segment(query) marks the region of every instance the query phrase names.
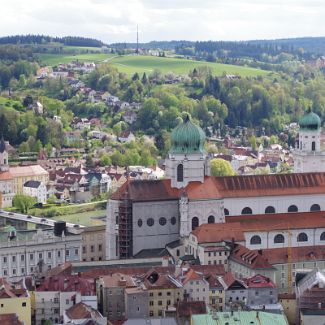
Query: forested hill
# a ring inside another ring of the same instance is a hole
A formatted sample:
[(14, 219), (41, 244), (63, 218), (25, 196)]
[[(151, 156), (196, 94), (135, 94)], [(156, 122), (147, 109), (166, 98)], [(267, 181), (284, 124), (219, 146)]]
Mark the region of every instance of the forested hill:
[(283, 45), (295, 48), (296, 49), (304, 49), (304, 51), (321, 55), (325, 55), (325, 37), (304, 37), (300, 38), (279, 39), (271, 40), (255, 40), (249, 41), (246, 43), (252, 44), (265, 45), (272, 44), (279, 45)]
[(58, 37), (54, 37), (43, 35), (17, 35), (13, 36), (0, 37), (0, 44), (41, 44), (53, 42), (60, 43), (64, 45), (71, 46), (99, 47), (103, 46), (104, 44), (102, 41), (90, 38), (74, 36)]

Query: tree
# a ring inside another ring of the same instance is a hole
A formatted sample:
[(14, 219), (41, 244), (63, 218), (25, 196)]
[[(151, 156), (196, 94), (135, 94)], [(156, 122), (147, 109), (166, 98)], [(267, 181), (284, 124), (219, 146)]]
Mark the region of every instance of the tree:
[(230, 163), (227, 161), (223, 159), (219, 158), (215, 158), (210, 161), (211, 171), (211, 175), (214, 176), (231, 176), (235, 175), (234, 171)]
[(36, 203), (36, 198), (26, 195), (20, 194), (18, 194), (14, 196), (13, 201), (13, 206), (21, 212), (27, 214), (29, 209), (35, 205)]

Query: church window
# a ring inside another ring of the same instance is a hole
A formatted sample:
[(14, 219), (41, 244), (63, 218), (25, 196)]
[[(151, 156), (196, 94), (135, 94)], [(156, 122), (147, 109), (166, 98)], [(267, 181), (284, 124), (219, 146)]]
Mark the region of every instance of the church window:
[(270, 214), (275, 213), (275, 208), (272, 206), (268, 206), (265, 210), (265, 214)]
[(225, 208), (224, 211), (225, 216), (228, 216), (229, 214), (229, 210)]
[(300, 149), (302, 149), (302, 141), (300, 141)]
[(296, 205), (292, 205), (288, 207), (288, 212), (298, 212), (298, 209)]
[(284, 243), (285, 240), (283, 235), (281, 234), (277, 234), (274, 238), (274, 242), (275, 244), (280, 243)]
[(143, 223), (142, 219), (138, 219), (138, 223), (137, 221), (138, 227), (142, 227)]
[(322, 241), (325, 241), (325, 232), (323, 232), (320, 237), (321, 242)]
[(250, 244), (253, 245), (257, 245), (261, 244), (261, 237), (257, 235), (254, 235), (250, 240)]
[(148, 220), (147, 218), (147, 225), (150, 227), (154, 225), (154, 219), (153, 218), (149, 218)]
[(308, 241), (308, 237), (306, 233), (300, 233), (297, 237), (297, 242), (306, 242)]
[(315, 151), (316, 149), (316, 144), (314, 140), (312, 143), (312, 151)]
[(244, 215), (252, 214), (252, 209), (250, 207), (246, 207), (242, 210), (241, 214)]
[(183, 175), (184, 171), (182, 163), (181, 165), (180, 163), (177, 167), (177, 182), (183, 182), (183, 177), (184, 179)]
[(320, 206), (317, 204), (313, 204), (310, 209), (310, 211), (320, 211)]
[(171, 220), (171, 224), (174, 225), (176, 224), (176, 217), (172, 217)]
[(199, 219), (197, 217), (193, 217), (192, 220), (192, 230), (195, 230), (199, 225)]
[(208, 223), (211, 224), (215, 223), (215, 217), (212, 215), (211, 214), (208, 218)]
[(159, 224), (162, 226), (166, 225), (166, 221), (167, 223), (166, 218), (162, 217), (161, 217), (159, 220)]

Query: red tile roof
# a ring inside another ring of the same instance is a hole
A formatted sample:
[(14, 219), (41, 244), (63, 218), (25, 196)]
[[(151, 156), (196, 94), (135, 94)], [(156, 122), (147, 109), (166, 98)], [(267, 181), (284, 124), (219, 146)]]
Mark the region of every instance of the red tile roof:
[(90, 306), (87, 305), (81, 302), (80, 302), (70, 307), (66, 312), (67, 316), (72, 320), (90, 319), (94, 319), (94, 320), (103, 318), (101, 314), (96, 310)]
[[(214, 177), (206, 176), (204, 182), (190, 182), (185, 189), (186, 194), (190, 200), (205, 199), (231, 198), (238, 197), (278, 196), (285, 195), (322, 194), (325, 192), (325, 173), (301, 173), (297, 174), (282, 174), (260, 175), (249, 175), (221, 177)], [(121, 199), (123, 193), (127, 191), (130, 198), (135, 201), (177, 200), (184, 190), (180, 189), (171, 188), (171, 182), (167, 179), (161, 180), (136, 180), (126, 182), (117, 192), (112, 195), (112, 199), (117, 200)]]
[(276, 286), (269, 278), (258, 274), (245, 280), (247, 287), (252, 288), (276, 288)]
[(258, 251), (254, 251), (247, 248), (239, 244), (236, 244), (230, 256), (230, 259), (235, 261), (236, 262), (244, 265), (252, 269), (274, 269), (270, 262), (269, 261), (264, 255), (262, 256)]
[(17, 315), (15, 314), (3, 314), (1, 315), (0, 316), (0, 324), (3, 325), (23, 325), (23, 322), (19, 320)]
[[(320, 246), (310, 246), (292, 247), (291, 250), (292, 257), (291, 258), (293, 263), (300, 262), (304, 262), (313, 261), (311, 262), (320, 261), (325, 261), (325, 252), (324, 245)], [(288, 259), (288, 250), (285, 246), (285, 248), (263, 249), (262, 255), (271, 265), (278, 264), (282, 264), (287, 263)]]
[(246, 215), (226, 217), (226, 223), (230, 228), (233, 224), (237, 228), (239, 223), (243, 232), (252, 231), (265, 231), (293, 229), (316, 228), (325, 228), (325, 211), (320, 211), (316, 212), (288, 213), (274, 214)]
[(13, 178), (12, 174), (9, 172), (0, 172), (0, 181), (3, 181), (12, 180)]
[(225, 223), (207, 224), (203, 224), (195, 229), (192, 233), (197, 239), (198, 243), (212, 243), (226, 241), (231, 241), (233, 240), (238, 242), (241, 241), (245, 241), (244, 233), (241, 229), (241, 223), (237, 222), (229, 224)]
[(40, 287), (38, 287), (36, 291), (53, 291), (72, 292), (76, 291), (81, 293), (81, 295), (95, 295), (96, 293), (94, 282), (94, 279), (90, 279), (82, 278), (77, 275), (64, 276), (56, 276), (50, 277), (45, 278)]

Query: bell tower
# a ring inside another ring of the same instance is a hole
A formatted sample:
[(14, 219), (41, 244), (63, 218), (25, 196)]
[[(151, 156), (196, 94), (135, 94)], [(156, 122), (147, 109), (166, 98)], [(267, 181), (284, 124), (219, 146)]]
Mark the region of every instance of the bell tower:
[(182, 188), (187, 186), (189, 182), (195, 181), (204, 182), (204, 176), (209, 174), (209, 170), (206, 157), (206, 154), (204, 150), (205, 135), (203, 130), (192, 122), (189, 115), (187, 115), (182, 123), (179, 124), (172, 132), (171, 137), (172, 147), (165, 161), (166, 167), (166, 177), (171, 179), (171, 187)]
[(8, 153), (6, 149), (6, 145), (3, 136), (2, 137), (0, 141), (0, 172), (8, 171), (9, 169), (9, 162)]
[(316, 114), (309, 108), (308, 110), (300, 120), (299, 123), (300, 128), (299, 135), (295, 150), (293, 151), (294, 165), (294, 173), (311, 172), (325, 172), (325, 152), (321, 150), (320, 138), (321, 128), (321, 121), (320, 117)]

